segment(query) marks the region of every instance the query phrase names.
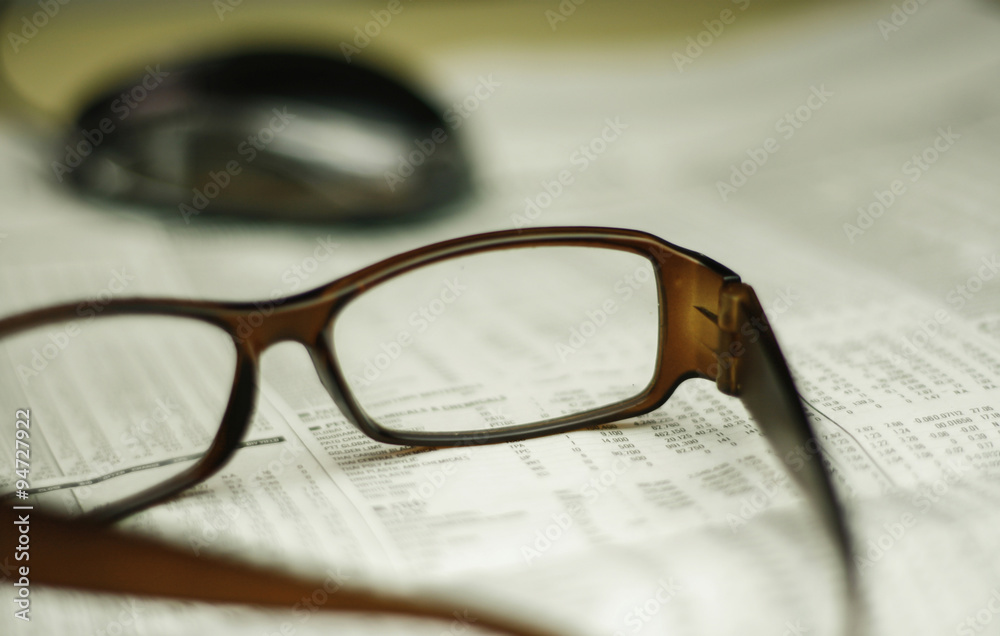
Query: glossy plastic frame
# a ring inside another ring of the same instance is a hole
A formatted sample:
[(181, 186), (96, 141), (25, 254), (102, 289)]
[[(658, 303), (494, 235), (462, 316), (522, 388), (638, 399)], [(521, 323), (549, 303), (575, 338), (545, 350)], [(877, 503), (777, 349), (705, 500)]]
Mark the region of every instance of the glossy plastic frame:
[[(682, 380), (695, 376), (706, 377), (716, 358), (705, 330), (709, 326), (704, 315), (694, 310), (697, 305), (714, 309), (722, 284), (739, 280), (733, 272), (702, 256), (638, 231), (598, 228), (541, 228), (478, 235), (443, 242), (392, 257), (318, 288), (276, 301), (237, 303), (160, 299), (113, 299), (97, 318), (141, 314), (182, 317), (211, 323), (229, 334), (236, 349), (236, 370), (231, 393), (219, 431), (203, 458), (189, 469), (166, 482), (102, 509), (98, 517), (116, 520), (159, 502), (213, 475), (233, 455), (249, 427), (256, 400), (260, 356), (270, 345), (292, 340), (306, 346), (321, 381), (345, 416), (367, 435), (384, 443), (444, 447), (504, 442), (564, 432), (642, 414), (660, 406)], [(450, 259), (490, 251), (555, 246), (570, 246), (625, 250), (652, 260), (659, 285), (661, 345), (657, 353), (656, 374), (645, 390), (633, 398), (594, 410), (538, 423), (492, 430), (445, 433), (402, 432), (383, 427), (367, 415), (350, 392), (330, 341), (331, 326), (345, 306), (368, 289), (420, 267)], [(0, 338), (42, 325), (78, 319), (76, 303), (29, 312), (0, 321)]]
[[(188, 470), (163, 483), (90, 514), (91, 523), (117, 520), (160, 502), (210, 477), (232, 457), (249, 426), (256, 399), (260, 355), (271, 345), (291, 340), (306, 346), (321, 381), (345, 416), (372, 438), (386, 443), (446, 447), (504, 442), (564, 432), (644, 414), (662, 405), (683, 380), (698, 377), (715, 381), (723, 392), (740, 397), (821, 518), (843, 561), (846, 574), (848, 600), (854, 605), (856, 591), (854, 567), (844, 517), (784, 358), (754, 292), (735, 273), (711, 259), (643, 232), (613, 228), (563, 227), (494, 232), (446, 241), (394, 256), (308, 292), (274, 301), (235, 303), (161, 299), (115, 299), (106, 305), (100, 317), (143, 314), (187, 317), (215, 325), (229, 334), (236, 349), (236, 371), (230, 398), (218, 433), (204, 457)], [(586, 412), (534, 424), (479, 432), (437, 433), (400, 432), (384, 428), (367, 415), (350, 392), (328, 337), (341, 309), (366, 290), (419, 267), (454, 258), (489, 251), (553, 246), (571, 246), (623, 250), (646, 258), (655, 266), (660, 304), (660, 331), (655, 374), (643, 392), (630, 399)], [(34, 327), (77, 318), (75, 303), (34, 311), (0, 320), (0, 338)]]

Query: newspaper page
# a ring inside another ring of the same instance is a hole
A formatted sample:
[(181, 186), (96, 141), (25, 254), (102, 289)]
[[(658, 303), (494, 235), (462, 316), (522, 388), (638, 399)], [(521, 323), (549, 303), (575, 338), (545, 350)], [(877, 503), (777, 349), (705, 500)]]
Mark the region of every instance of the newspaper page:
[[(18, 204), (39, 211), (36, 218), (5, 214), (2, 293), (6, 313), (65, 299), (97, 298), (115, 271), (137, 272), (128, 294), (261, 299), (307, 289), (404, 249), (476, 231), (543, 225), (612, 225), (646, 230), (726, 263), (756, 288), (779, 337), (850, 519), (868, 634), (979, 634), (995, 630), (1000, 561), (995, 529), (1000, 507), (996, 477), (1000, 455), (1000, 303), (994, 158), (998, 134), (995, 39), (1000, 12), (980, 3), (962, 2), (900, 14), (886, 5), (728, 34), (693, 56), (684, 41), (595, 63), (581, 52), (579, 78), (531, 60), (480, 55), (441, 61), (441, 91), (460, 101), (486, 68), (501, 86), (467, 122), (466, 132), (485, 163), (482, 200), (448, 221), (376, 234), (353, 229), (282, 231), (224, 227), (169, 228), (140, 217), (111, 218), (50, 193), (13, 168), (3, 177)], [(397, 447), (370, 440), (334, 406), (302, 347), (283, 343), (265, 354), (257, 413), (248, 443), (220, 473), (182, 496), (122, 522), (121, 527), (163, 538), (197, 554), (216, 554), (324, 577), (338, 586), (360, 581), (446, 592), (471, 608), (448, 625), (362, 616), (323, 616), (323, 590), (285, 613), (35, 589), (30, 623), (0, 613), (4, 634), (152, 634), (475, 633), (475, 607), (502, 608), (576, 634), (838, 634), (843, 626), (842, 565), (783, 468), (740, 403), (704, 381), (687, 381), (659, 411), (631, 420), (523, 442), (451, 449)], [(500, 421), (519, 394), (497, 388), (488, 403), (452, 395), (453, 411), (476, 422)], [(574, 379), (576, 403), (605, 402), (614, 371)], [(741, 40), (760, 39), (750, 60), (739, 55)]]

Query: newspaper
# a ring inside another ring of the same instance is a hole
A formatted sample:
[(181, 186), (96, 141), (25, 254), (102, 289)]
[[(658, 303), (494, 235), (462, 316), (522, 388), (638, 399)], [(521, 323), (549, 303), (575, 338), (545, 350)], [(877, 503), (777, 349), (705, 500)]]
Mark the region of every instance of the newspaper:
[[(112, 216), (46, 189), (36, 170), (15, 168), (22, 143), (9, 131), (1, 179), (12, 200), (0, 225), (4, 314), (61, 300), (98, 297), (116, 271), (135, 272), (127, 294), (260, 299), (307, 289), (399, 251), (438, 239), (492, 229), (569, 224), (632, 226), (705, 253), (737, 271), (756, 289), (780, 339), (850, 518), (870, 634), (977, 634), (996, 630), (1000, 569), (996, 523), (1000, 514), (1000, 287), (994, 151), (1000, 134), (995, 77), (1000, 12), (977, 2), (895, 6), (878, 5), (746, 30), (736, 29), (750, 5), (697, 56), (683, 39), (645, 50), (551, 62), (481, 53), (439, 61), (439, 90), (459, 101), (487, 70), (501, 86), (463, 125), (478, 156), (490, 157), (481, 170), (485, 197), (449, 220), (378, 233), (332, 227), (323, 231), (164, 225), (139, 215)], [(843, 621), (842, 569), (801, 496), (740, 404), (705, 381), (689, 380), (661, 409), (640, 418), (562, 435), (503, 445), (434, 450), (383, 445), (358, 432), (333, 405), (302, 348), (285, 343), (266, 353), (252, 440), (219, 474), (185, 495), (119, 524), (201, 554), (223, 555), (329, 578), (338, 585), (364, 581), (450, 593), (471, 607), (498, 607), (581, 634), (838, 634)], [(445, 624), (317, 613), (321, 593), (282, 614), (36, 589), (29, 623), (0, 612), (4, 634), (152, 634), (475, 633), (474, 611)], [(578, 400), (601, 400), (610, 377), (596, 373), (577, 383)], [(565, 73), (566, 63), (588, 69), (578, 76)]]

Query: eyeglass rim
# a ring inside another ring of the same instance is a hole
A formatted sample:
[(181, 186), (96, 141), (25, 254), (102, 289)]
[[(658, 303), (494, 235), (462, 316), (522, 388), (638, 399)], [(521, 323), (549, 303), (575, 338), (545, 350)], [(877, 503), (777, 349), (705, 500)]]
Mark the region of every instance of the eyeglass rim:
[[(647, 411), (659, 407), (682, 381), (692, 376), (716, 380), (722, 392), (740, 396), (766, 438), (814, 505), (842, 560), (848, 613), (844, 633), (854, 633), (864, 619), (857, 573), (845, 512), (833, 487), (832, 476), (821, 461), (813, 457), (796, 467), (782, 451), (794, 444), (814, 443), (816, 439), (784, 357), (753, 289), (729, 269), (696, 252), (679, 247), (644, 232), (614, 228), (564, 227), (506, 231), (476, 235), (438, 243), (386, 259), (321, 287), (287, 298), (286, 308), (318, 307), (323, 323), (313, 331), (318, 338), (345, 302), (383, 278), (454, 255), (527, 244), (582, 244), (629, 249), (662, 257), (651, 259), (662, 265), (687, 271), (696, 280), (682, 289), (665, 285), (663, 275), (658, 278), (669, 316), (660, 329), (665, 333), (678, 322), (668, 312), (681, 310), (682, 322), (688, 322), (689, 352), (697, 353), (667, 373), (660, 364), (649, 394), (662, 390), (662, 399), (650, 400)], [(237, 345), (237, 362), (232, 395), (216, 439), (203, 459), (190, 470), (169, 481), (90, 515), (91, 520), (111, 522), (152, 506), (208, 478), (231, 458), (249, 426), (256, 400), (259, 351), (281, 340), (275, 337), (262, 349)], [(259, 309), (257, 304), (160, 299), (123, 299), (110, 302), (113, 313), (155, 313), (193, 317), (224, 326), (233, 324), (234, 318)], [(54, 322), (77, 306), (61, 305), (0, 320), (0, 337), (41, 322)], [(726, 344), (739, 344), (743, 352), (732, 354), (746, 362), (726, 376), (722, 363)], [(739, 337), (750, 319), (765, 327), (744, 342)], [(343, 378), (321, 372), (327, 361), (314, 359), (321, 380), (326, 375), (343, 388)], [(317, 341), (304, 343), (311, 352), (330, 352)], [(347, 419), (352, 419), (352, 410), (337, 402)], [(630, 416), (622, 410), (612, 420)], [(679, 293), (689, 304), (675, 302)], [(577, 429), (597, 422), (589, 422), (572, 427)]]
[[(735, 273), (710, 258), (641, 231), (598, 227), (544, 227), (477, 234), (436, 243), (393, 256), (306, 292), (269, 301), (232, 302), (160, 298), (113, 298), (96, 317), (155, 315), (188, 318), (203, 321), (222, 329), (232, 340), (236, 350), (234, 378), (227, 406), (217, 433), (204, 457), (172, 479), (103, 508), (100, 517), (119, 519), (153, 505), (210, 477), (230, 460), (248, 430), (257, 401), (260, 354), (270, 346), (286, 340), (298, 341), (308, 349), (320, 379), (344, 416), (368, 437), (385, 444), (439, 447), (454, 447), (508, 442), (562, 433), (638, 416), (660, 407), (683, 381), (696, 377), (714, 380), (706, 365), (716, 360), (716, 354), (679, 325), (706, 321), (690, 307), (680, 308), (676, 297), (692, 291), (714, 312), (722, 285), (740, 280)], [(460, 257), (500, 250), (548, 246), (590, 247), (628, 251), (650, 260), (656, 277), (660, 312), (657, 358), (652, 379), (642, 392), (631, 398), (582, 413), (532, 424), (481, 431), (418, 433), (385, 428), (366, 413), (352, 393), (327, 335), (342, 309), (367, 290), (420, 267)], [(0, 320), (0, 338), (51, 323), (77, 318), (78, 302), (40, 309)], [(240, 321), (259, 313), (264, 302), (277, 305), (263, 327), (244, 338), (239, 335)], [(308, 326), (297, 330), (288, 325), (297, 320)]]

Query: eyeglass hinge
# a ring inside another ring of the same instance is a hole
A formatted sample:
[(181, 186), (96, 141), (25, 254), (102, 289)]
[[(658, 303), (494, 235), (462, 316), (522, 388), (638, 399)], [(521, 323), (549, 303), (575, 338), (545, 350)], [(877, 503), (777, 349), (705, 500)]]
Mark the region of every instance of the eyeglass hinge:
[(738, 396), (741, 392), (741, 357), (746, 351), (745, 346), (742, 342), (741, 326), (745, 321), (745, 304), (746, 294), (745, 285), (741, 283), (728, 283), (720, 290), (719, 309), (716, 321), (719, 329), (719, 340), (716, 352), (717, 356), (718, 372), (716, 377), (718, 389), (726, 395)]

